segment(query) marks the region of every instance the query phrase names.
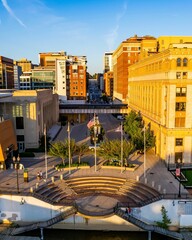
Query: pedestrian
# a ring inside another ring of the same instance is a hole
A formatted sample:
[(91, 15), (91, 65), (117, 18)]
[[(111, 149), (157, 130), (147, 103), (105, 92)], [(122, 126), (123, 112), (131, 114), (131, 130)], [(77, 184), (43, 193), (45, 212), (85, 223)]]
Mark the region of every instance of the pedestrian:
[(128, 214), (131, 214), (131, 209), (132, 208), (128, 207)]
[(37, 180), (40, 180), (40, 173), (38, 171), (37, 176)]
[(43, 174), (41, 170), (39, 173), (40, 179), (43, 179)]
[(125, 213), (128, 214), (128, 209), (126, 207)]

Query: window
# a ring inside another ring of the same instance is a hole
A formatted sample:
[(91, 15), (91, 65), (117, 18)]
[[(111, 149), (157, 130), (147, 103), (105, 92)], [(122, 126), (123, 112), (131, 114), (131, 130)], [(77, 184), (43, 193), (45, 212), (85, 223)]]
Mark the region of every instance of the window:
[(181, 163), (183, 159), (183, 152), (175, 152), (175, 163), (177, 163), (180, 158)]
[(175, 142), (175, 146), (183, 146), (183, 138), (176, 138)]
[(186, 67), (187, 67), (188, 63), (188, 59), (186, 58), (184, 58), (183, 61), (183, 66)]
[(186, 87), (177, 87), (176, 90), (176, 95), (177, 97), (184, 96), (185, 98), (186, 94), (186, 90), (187, 91)]
[(186, 109), (186, 103), (184, 102), (176, 102), (175, 110), (178, 111), (185, 111)]
[(24, 135), (17, 135), (17, 142), (24, 142)]
[(185, 118), (179, 117), (180, 118), (175, 118), (175, 127), (185, 127)]
[(16, 129), (24, 129), (24, 124), (23, 117), (16, 117)]
[(187, 79), (187, 74), (188, 76), (187, 72), (183, 72), (183, 79)]
[(180, 67), (181, 65), (181, 58), (178, 58), (177, 61), (177, 67)]
[(176, 72), (176, 79), (180, 79), (181, 77), (181, 72)]

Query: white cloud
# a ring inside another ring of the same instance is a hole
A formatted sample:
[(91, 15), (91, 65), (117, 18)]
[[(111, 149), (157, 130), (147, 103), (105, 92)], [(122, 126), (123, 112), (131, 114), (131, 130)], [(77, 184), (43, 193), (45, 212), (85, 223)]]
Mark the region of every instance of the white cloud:
[(2, 3), (4, 7), (11, 16), (18, 22), (21, 26), (26, 27), (24, 23), (15, 15), (13, 11), (10, 7), (7, 2), (7, 0), (1, 0)]
[(113, 29), (106, 35), (106, 39), (105, 39), (108, 46), (108, 50), (110, 51), (113, 50), (115, 42), (118, 37), (118, 32), (121, 19), (123, 18), (126, 13), (127, 9), (127, 3), (125, 2), (123, 6), (123, 10), (122, 11), (117, 13), (116, 18), (116, 23)]

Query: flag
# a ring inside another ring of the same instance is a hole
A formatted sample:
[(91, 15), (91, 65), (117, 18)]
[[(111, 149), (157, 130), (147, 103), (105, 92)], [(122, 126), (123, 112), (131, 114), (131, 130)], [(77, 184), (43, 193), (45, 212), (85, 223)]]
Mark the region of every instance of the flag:
[(95, 125), (95, 119), (93, 118), (88, 122), (87, 126), (89, 129), (93, 126)]

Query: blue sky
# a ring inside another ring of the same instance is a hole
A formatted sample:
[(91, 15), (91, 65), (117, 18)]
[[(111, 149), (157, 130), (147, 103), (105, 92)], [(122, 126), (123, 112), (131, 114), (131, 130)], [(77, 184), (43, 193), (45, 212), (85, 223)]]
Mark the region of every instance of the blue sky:
[(69, 54), (74, 55), (87, 55), (88, 73), (103, 72), (103, 58), (104, 52), (116, 49), (122, 41), (136, 34), (139, 36), (147, 35), (151, 35), (155, 37), (169, 35), (185, 35), (192, 36), (192, 13), (191, 15), (192, 4), (192, 0), (163, 0), (159, 1), (153, 0), (0, 0), (0, 55), (17, 60), (24, 57), (35, 63), (39, 64), (38, 53), (42, 52), (59, 51), (65, 51)]

